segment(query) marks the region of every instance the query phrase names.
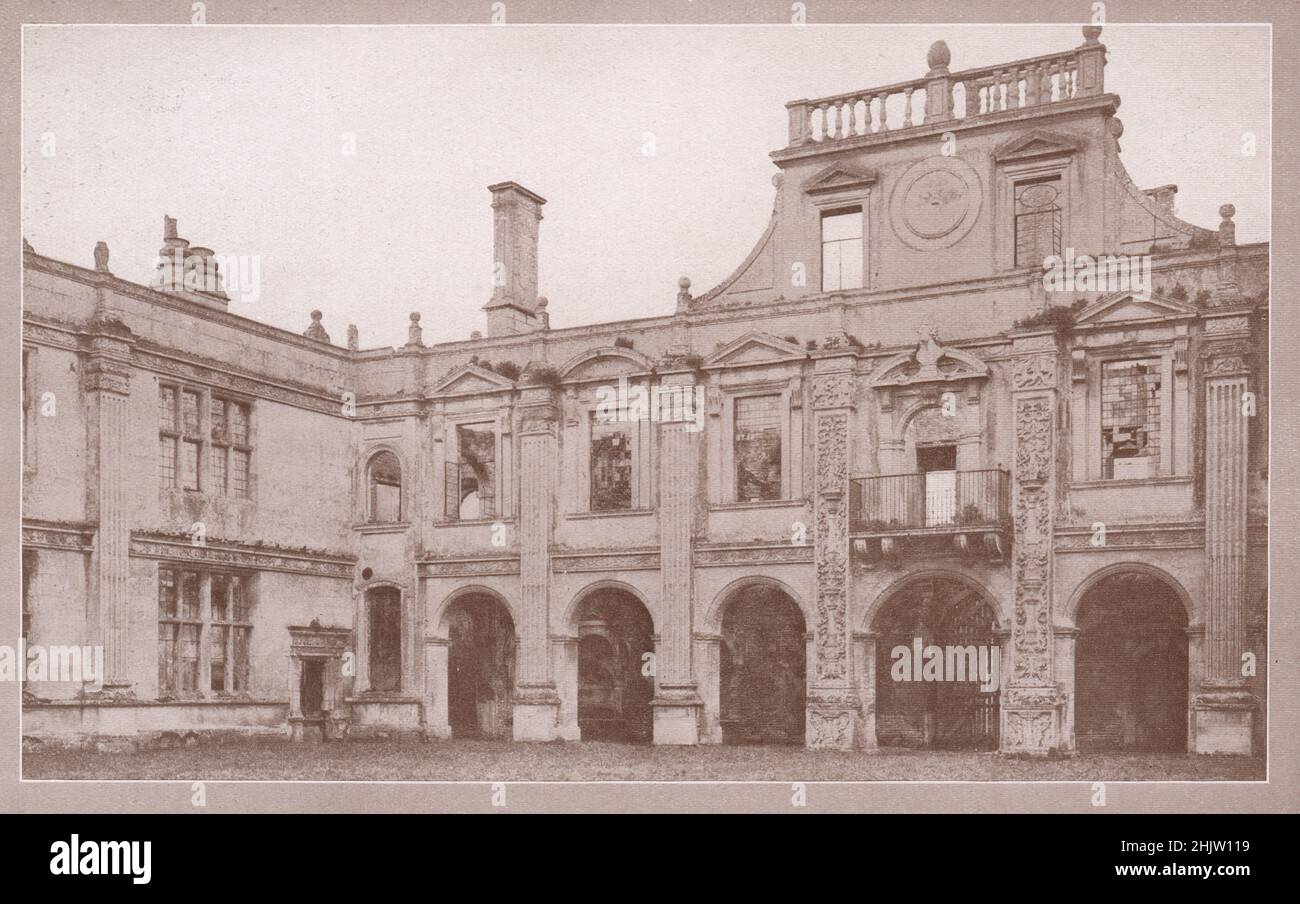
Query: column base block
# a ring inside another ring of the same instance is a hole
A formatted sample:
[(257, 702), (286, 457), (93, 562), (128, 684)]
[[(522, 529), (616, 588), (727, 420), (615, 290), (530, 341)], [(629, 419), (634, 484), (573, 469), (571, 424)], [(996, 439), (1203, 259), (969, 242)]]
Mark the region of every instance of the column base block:
[(1256, 703), (1254, 696), (1244, 692), (1227, 692), (1198, 696), (1193, 707), (1193, 730), (1192, 751), (1198, 754), (1217, 754), (1250, 755), (1254, 752), (1254, 723)]
[(807, 749), (824, 750), (859, 750), (865, 746), (865, 721), (861, 718), (860, 707), (849, 705), (814, 705), (807, 706), (805, 718), (805, 745)]
[(1035, 757), (1045, 757), (1055, 754), (1061, 746), (1060, 713), (1058, 706), (1029, 705), (1009, 706), (1003, 704), (999, 736), (999, 751), (1004, 754)]
[(516, 702), (513, 708), (513, 740), (518, 741), (551, 741), (556, 739), (559, 706), (558, 701), (553, 703), (545, 702)]

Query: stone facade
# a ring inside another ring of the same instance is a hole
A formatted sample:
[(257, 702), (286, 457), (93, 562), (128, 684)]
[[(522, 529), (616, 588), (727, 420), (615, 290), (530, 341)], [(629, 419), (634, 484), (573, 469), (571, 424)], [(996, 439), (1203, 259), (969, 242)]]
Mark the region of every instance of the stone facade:
[[(1118, 97), (1106, 92), (1099, 29), (1088, 28), (1077, 49), (955, 74), (940, 41), (917, 82), (788, 104), (789, 145), (771, 153), (778, 170), (772, 220), (750, 255), (722, 284), (697, 297), (683, 278), (669, 316), (553, 331), (536, 284), (542, 197), (510, 181), (491, 186), (497, 274), (484, 337), (425, 346), (417, 313), (401, 349), (333, 345), (317, 311), (302, 336), (230, 314), (219, 283), (176, 279), (175, 267), (216, 269), (166, 221), (158, 281), (146, 287), (113, 276), (103, 243), (91, 269), (24, 251), (24, 627), (29, 645), (102, 645), (105, 672), (96, 682), (29, 681), (22, 726), (31, 743), (166, 738), (212, 733), (505, 735), (524, 742), (614, 735), (672, 745), (777, 738), (814, 747), (871, 750), (882, 744), (977, 745), (1030, 755), (1158, 743), (1196, 752), (1262, 751), (1267, 626), (1268, 246), (1236, 244), (1230, 204), (1216, 230), (1191, 226), (1172, 215), (1172, 186), (1138, 190), (1119, 161)], [(1004, 666), (995, 691), (882, 686), (890, 679), (894, 637), (992, 645)], [(1043, 268), (1049, 256), (1132, 256), (1149, 267), (1150, 291), (1085, 281), (1049, 286)], [(1157, 597), (1168, 620), (1147, 630)]]

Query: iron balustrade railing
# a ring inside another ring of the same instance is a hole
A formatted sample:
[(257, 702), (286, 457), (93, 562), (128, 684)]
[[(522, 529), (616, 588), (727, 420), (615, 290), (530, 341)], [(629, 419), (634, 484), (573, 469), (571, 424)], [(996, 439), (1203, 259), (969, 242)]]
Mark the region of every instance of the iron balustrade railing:
[(967, 471), (942, 471), (855, 478), (850, 481), (850, 526), (852, 531), (862, 533), (906, 531), (952, 528), (988, 528), (1004, 524), (1009, 518), (1009, 481), (1007, 472), (1001, 468)]

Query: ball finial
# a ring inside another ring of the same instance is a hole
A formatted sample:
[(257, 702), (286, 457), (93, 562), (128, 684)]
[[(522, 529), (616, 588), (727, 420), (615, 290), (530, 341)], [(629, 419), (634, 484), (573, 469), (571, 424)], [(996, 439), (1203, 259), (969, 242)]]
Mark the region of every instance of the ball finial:
[(1231, 220), (1235, 215), (1236, 210), (1234, 205), (1230, 203), (1221, 205), (1219, 209), (1220, 216), (1225, 220)]
[(538, 309), (545, 309), (548, 307), (549, 303), (548, 299), (544, 296), (539, 296), (537, 300), (537, 305)]
[(949, 65), (951, 57), (950, 51), (945, 41), (939, 40), (933, 43), (929, 49), (927, 55), (927, 62), (931, 70), (944, 69)]
[(690, 278), (686, 276), (679, 277), (678, 284), (680, 290), (688, 290), (691, 286), (691, 282)]
[(322, 312), (319, 310), (314, 310), (310, 312), (310, 317), (312, 321), (317, 322), (321, 321), (323, 316)]
[(421, 314), (418, 312), (410, 312), (409, 319), (414, 323), (418, 323), (421, 319)]
[(1102, 31), (1102, 27), (1097, 25), (1086, 25), (1082, 27), (1082, 32), (1085, 39), (1085, 43), (1089, 45), (1094, 45), (1099, 43), (1099, 38)]

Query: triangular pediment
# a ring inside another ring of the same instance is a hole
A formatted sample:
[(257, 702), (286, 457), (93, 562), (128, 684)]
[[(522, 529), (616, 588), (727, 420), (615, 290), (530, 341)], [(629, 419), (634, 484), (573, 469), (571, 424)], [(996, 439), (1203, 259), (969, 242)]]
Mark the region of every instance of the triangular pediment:
[(882, 365), (872, 383), (874, 388), (885, 388), (930, 383), (953, 383), (966, 380), (987, 378), (989, 371), (987, 364), (977, 357), (961, 350), (942, 346), (932, 332), (925, 336), (914, 351), (893, 357)]
[(767, 363), (775, 360), (801, 358), (806, 357), (806, 351), (798, 345), (759, 331), (751, 331), (719, 348), (705, 360), (705, 366), (733, 366), (754, 363)]
[(804, 183), (803, 190), (809, 194), (815, 194), (862, 188), (874, 184), (877, 180), (877, 173), (872, 170), (838, 162), (821, 170)]
[(494, 372), (474, 364), (466, 364), (452, 370), (432, 390), (432, 394), (465, 394), (509, 389), (514, 385), (512, 381)]
[(1198, 309), (1190, 303), (1154, 294), (1145, 299), (1130, 292), (1121, 292), (1104, 297), (1080, 311), (1075, 321), (1076, 325), (1099, 324), (1158, 318), (1195, 316)]
[(1033, 129), (1000, 145), (994, 152), (994, 158), (999, 163), (1043, 157), (1068, 155), (1077, 152), (1082, 145), (1077, 137), (1037, 129)]

